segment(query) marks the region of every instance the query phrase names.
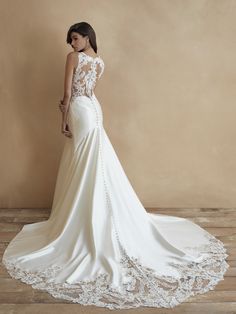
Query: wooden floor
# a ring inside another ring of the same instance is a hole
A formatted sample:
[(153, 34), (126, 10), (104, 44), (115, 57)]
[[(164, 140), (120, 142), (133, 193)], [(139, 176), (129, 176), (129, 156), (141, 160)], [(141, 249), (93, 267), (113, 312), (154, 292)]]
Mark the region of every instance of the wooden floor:
[[(55, 299), (46, 292), (34, 289), (30, 286), (18, 280), (12, 279), (3, 266), (1, 264), (0, 273), (0, 314), (16, 314), (14, 313), (30, 314), (34, 313), (53, 314), (96, 313), (96, 314), (107, 313), (154, 313), (193, 314), (198, 313), (205, 314), (231, 314), (236, 313), (236, 209), (211, 209), (207, 208), (197, 209), (161, 209), (147, 208), (147, 212), (153, 212), (187, 218), (198, 224), (223, 242), (227, 249), (228, 256), (227, 261), (230, 266), (227, 271), (224, 280), (218, 283), (215, 289), (204, 294), (192, 297), (185, 302), (172, 309), (156, 308), (151, 308), (145, 307), (127, 310), (111, 310), (104, 308), (100, 308), (93, 306), (84, 306), (63, 300)], [(48, 219), (50, 210), (42, 209), (0, 209), (0, 253), (1, 257), (10, 240), (20, 231), (24, 224), (38, 222)]]

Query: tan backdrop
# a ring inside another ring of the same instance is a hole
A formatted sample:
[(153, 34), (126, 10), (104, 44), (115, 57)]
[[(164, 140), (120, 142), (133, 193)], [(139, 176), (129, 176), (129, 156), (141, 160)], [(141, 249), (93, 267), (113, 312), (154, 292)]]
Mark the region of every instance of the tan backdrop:
[(2, 208), (51, 208), (58, 169), (65, 138), (60, 132), (61, 115), (58, 109), (58, 102), (63, 95), (64, 66), (67, 53), (73, 50), (66, 43), (66, 35), (69, 25), (85, 20), (93, 26), (97, 34), (98, 52), (105, 61), (105, 72), (96, 89), (96, 95), (102, 106), (104, 117), (104, 126), (133, 187), (145, 207), (232, 207), (236, 205), (236, 110), (235, 106), (236, 92), (236, 61), (236, 1), (206, 0), (69, 0), (15, 0), (10, 2), (2, 0), (0, 14), (1, 48), (0, 52), (1, 72), (1, 164), (0, 199)]

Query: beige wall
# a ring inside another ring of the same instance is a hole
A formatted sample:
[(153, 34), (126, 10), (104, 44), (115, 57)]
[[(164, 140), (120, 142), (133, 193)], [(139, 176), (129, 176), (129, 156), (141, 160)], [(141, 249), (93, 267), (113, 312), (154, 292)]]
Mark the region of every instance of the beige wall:
[(1, 0), (0, 20), (1, 40), (0, 60), (1, 64), (1, 144), (0, 164), (1, 168), (0, 195), (1, 207), (50, 208), (52, 201), (60, 158), (65, 139), (60, 132), (60, 114), (57, 101), (63, 96), (64, 67), (66, 54), (72, 49), (65, 43), (68, 27), (76, 22), (87, 21), (93, 26), (97, 34), (98, 52), (103, 58), (106, 66), (104, 74), (96, 89), (96, 95), (102, 106), (104, 117), (104, 126), (132, 185), (145, 207), (232, 207), (236, 205), (236, 110), (235, 106), (236, 92), (236, 39), (236, 1), (205, 0), (69, 0), (15, 0), (10, 2)]

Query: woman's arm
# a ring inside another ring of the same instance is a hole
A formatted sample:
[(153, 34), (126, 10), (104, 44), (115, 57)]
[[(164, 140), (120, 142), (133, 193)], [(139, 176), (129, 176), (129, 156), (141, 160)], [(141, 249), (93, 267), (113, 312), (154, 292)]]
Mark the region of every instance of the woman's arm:
[(62, 102), (65, 107), (64, 113), (63, 111), (62, 114), (62, 125), (65, 127), (68, 122), (68, 116), (69, 106), (71, 95), (71, 89), (72, 85), (73, 73), (75, 58), (74, 60), (76, 53), (74, 52), (70, 52), (67, 56), (65, 67), (64, 87), (64, 94)]

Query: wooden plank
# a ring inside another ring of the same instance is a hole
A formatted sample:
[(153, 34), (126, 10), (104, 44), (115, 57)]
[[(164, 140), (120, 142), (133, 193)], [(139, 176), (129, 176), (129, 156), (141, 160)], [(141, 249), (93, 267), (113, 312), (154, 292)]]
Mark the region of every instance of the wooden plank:
[[(230, 267), (227, 269), (227, 273), (226, 271), (225, 276), (232, 276), (236, 277), (236, 267)], [(0, 269), (0, 275), (1, 273), (1, 267)], [(230, 266), (229, 260), (228, 263)], [(236, 278), (235, 279), (236, 281)]]
[(4, 208), (0, 209), (0, 217), (6, 217), (4, 216), (13, 217), (17, 215), (28, 216), (30, 215), (35, 216), (33, 215), (40, 216), (46, 216), (50, 213), (51, 209), (45, 208), (40, 208), (20, 209), (16, 208), (12, 209), (2, 209)]
[(236, 227), (205, 227), (204, 229), (210, 233), (216, 236), (234, 235), (236, 234)]
[(33, 217), (27, 216), (19, 216), (9, 217), (5, 216), (7, 217), (1, 217), (0, 221), (2, 222), (0, 223), (15, 223), (22, 224), (38, 222), (47, 220), (48, 218), (49, 217), (32, 216)]
[(11, 303), (19, 304), (30, 303), (28, 304), (35, 303), (41, 303), (45, 304), (50, 303), (72, 303), (67, 300), (63, 300), (61, 299), (55, 298), (48, 293), (47, 292), (36, 289), (30, 287), (30, 290), (25, 290), (18, 292), (19, 291), (9, 292), (0, 292), (0, 297), (1, 303), (8, 304), (13, 304)]
[(0, 228), (1, 232), (8, 232), (10, 231), (15, 232), (19, 232), (22, 228), (24, 225), (23, 223), (19, 223), (7, 222), (1, 222), (0, 224)]
[(236, 225), (236, 218), (232, 217), (217, 217), (217, 220), (216, 218), (212, 216), (213, 217), (193, 217), (190, 219), (189, 217), (189, 221), (190, 220), (204, 228), (205, 227), (235, 227)]
[[(185, 302), (173, 308), (167, 308), (139, 307), (139, 308), (123, 310), (117, 310), (114, 312), (121, 314), (129, 314), (133, 313), (144, 314), (198, 314), (236, 314), (236, 302), (232, 302), (222, 303), (218, 302), (212, 303), (191, 303)], [(78, 304), (44, 304), (37, 303), (33, 304), (1, 304), (0, 314), (12, 313), (17, 314), (50, 314), (54, 313), (61, 314), (101, 314), (110, 313), (110, 310), (105, 308), (93, 306), (85, 306)]]
[(235, 217), (236, 215), (236, 208), (223, 209), (221, 208), (152, 208), (149, 207), (145, 208), (147, 212), (160, 214), (171, 215), (182, 217), (207, 217), (211, 216), (218, 217), (226, 216)]
[(192, 296), (185, 301), (189, 303), (193, 302), (196, 303), (196, 302), (200, 303), (221, 302), (236, 302), (236, 291), (222, 291), (212, 290), (214, 291), (209, 291), (206, 293), (193, 296)]

